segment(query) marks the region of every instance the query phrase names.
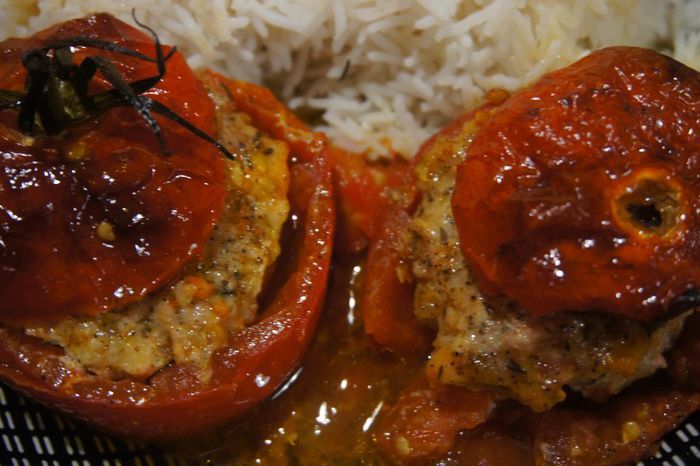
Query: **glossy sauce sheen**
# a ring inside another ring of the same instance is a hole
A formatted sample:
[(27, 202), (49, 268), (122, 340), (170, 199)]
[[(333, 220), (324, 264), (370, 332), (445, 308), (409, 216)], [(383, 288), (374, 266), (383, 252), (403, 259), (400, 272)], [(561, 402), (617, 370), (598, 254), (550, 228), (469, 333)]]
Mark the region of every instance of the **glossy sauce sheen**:
[[(653, 454), (653, 444), (665, 433), (700, 406), (698, 370), (699, 350), (695, 336), (700, 328), (700, 316), (694, 316), (669, 361), (671, 369), (647, 382), (637, 383), (603, 404), (571, 399), (546, 413), (535, 413), (521, 405), (511, 402), (500, 403), (486, 423), (457, 434), (455, 438), (445, 438), (441, 422), (448, 422), (455, 412), (472, 410), (464, 401), (475, 402), (468, 392), (459, 395), (459, 387), (444, 387), (448, 399), (443, 403), (426, 407), (433, 415), (417, 402), (406, 405), (401, 400), (421, 394), (412, 392), (412, 380), (422, 377), (424, 359), (416, 355), (406, 358), (395, 356), (372, 345), (363, 328), (363, 310), (358, 299), (366, 276), (361, 263), (344, 259), (334, 264), (323, 318), (314, 343), (299, 370), (282, 390), (247, 416), (225, 429), (167, 446), (166, 450), (175, 457), (198, 465), (248, 465), (293, 466), (306, 465), (517, 466), (554, 465), (558, 466), (626, 464)], [(423, 457), (416, 447), (408, 457), (398, 458), (393, 450), (397, 433), (412, 435), (429, 454)], [(639, 430), (639, 435), (622, 435), (631, 421)]]
[(364, 274), (362, 264), (352, 260), (344, 259), (335, 263), (332, 272), (323, 317), (313, 345), (303, 362), (284, 389), (245, 418), (220, 431), (170, 445), (168, 449), (174, 456), (195, 464), (210, 465), (241, 465), (262, 464), (271, 466), (384, 464), (374, 440), (379, 420), (396, 398), (400, 390), (422, 366), (422, 357), (396, 358), (373, 346), (362, 328), (362, 310), (359, 304)]
[[(222, 209), (226, 190), (223, 158), (214, 147), (173, 122), (158, 117), (168, 154), (162, 153), (155, 135), (134, 108), (111, 109), (97, 118), (72, 127), (57, 136), (25, 137), (16, 128), (17, 111), (0, 111), (0, 212), (0, 321), (15, 325), (56, 319), (71, 314), (95, 314), (133, 302), (164, 283), (191, 260), (197, 257)], [(150, 56), (155, 56), (152, 38), (103, 14), (85, 19), (71, 21), (31, 39), (11, 39), (0, 45), (0, 88), (22, 90), (25, 76), (20, 58), (25, 50), (45, 45), (54, 39), (86, 35), (123, 44)], [(159, 101), (210, 135), (215, 131), (214, 105), (178, 52), (167, 63), (167, 73), (160, 83), (144, 94)], [(110, 57), (127, 83), (157, 74), (155, 64), (92, 48), (77, 50), (73, 62), (77, 64), (88, 54)], [(91, 82), (91, 93), (110, 88), (99, 76)]]
[(543, 79), (507, 100), (475, 136), (459, 169), (453, 204), (462, 249), (483, 289), (489, 295), (506, 295), (535, 316), (561, 311), (604, 311), (647, 322), (662, 317), (677, 296), (700, 284), (700, 138), (700, 74), (657, 52), (629, 47), (615, 47), (595, 52), (570, 67), (546, 75)]

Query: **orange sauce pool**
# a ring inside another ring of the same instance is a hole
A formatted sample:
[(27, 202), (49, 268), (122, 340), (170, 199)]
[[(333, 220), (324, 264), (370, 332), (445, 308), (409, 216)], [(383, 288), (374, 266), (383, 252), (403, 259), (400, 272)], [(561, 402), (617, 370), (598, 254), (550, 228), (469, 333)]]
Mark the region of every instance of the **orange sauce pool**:
[[(375, 443), (374, 436), (382, 434), (377, 426), (397, 399), (400, 391), (425, 367), (421, 356), (413, 359), (399, 358), (372, 346), (363, 331), (360, 308), (356, 305), (362, 285), (363, 270), (361, 260), (336, 259), (331, 274), (324, 314), (314, 342), (301, 367), (274, 397), (244, 418), (217, 432), (165, 446), (166, 453), (187, 464), (206, 465), (342, 466), (347, 465), (390, 465)], [(700, 396), (693, 391), (668, 393), (666, 374), (662, 374), (634, 386), (601, 405), (575, 398), (551, 411), (538, 415), (513, 402), (501, 403), (490, 420), (478, 428), (460, 433), (451, 451), (438, 458), (408, 461), (406, 465), (477, 466), (531, 466), (539, 461), (533, 446), (534, 437), (551, 440), (563, 447), (589, 439), (578, 465), (625, 464), (632, 458), (652, 456), (657, 440), (692, 412), (700, 401)], [(643, 428), (646, 433), (640, 440), (623, 446), (618, 443), (620, 421), (627, 419), (642, 406), (654, 411)], [(692, 336), (700, 326), (700, 315), (689, 324), (687, 341), (694, 341)]]
[(316, 339), (306, 357), (303, 365), (292, 377), (287, 385), (271, 400), (232, 427), (199, 439), (176, 444), (168, 448), (173, 455), (198, 464), (220, 464), (243, 465), (256, 464), (281, 466), (306, 465), (383, 464), (372, 439), (372, 428), (379, 413), (394, 401), (399, 391), (422, 366), (422, 360), (401, 359), (375, 349), (367, 339), (362, 328), (360, 310), (356, 305), (362, 275), (359, 261), (340, 260), (333, 267), (324, 313)]

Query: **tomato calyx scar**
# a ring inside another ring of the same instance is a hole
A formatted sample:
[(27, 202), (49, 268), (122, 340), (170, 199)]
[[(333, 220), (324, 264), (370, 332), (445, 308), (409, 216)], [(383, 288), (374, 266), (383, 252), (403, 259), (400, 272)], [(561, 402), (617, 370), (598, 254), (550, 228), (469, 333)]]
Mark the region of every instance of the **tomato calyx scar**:
[[(166, 53), (155, 31), (138, 20), (132, 9), (133, 21), (153, 37), (155, 48), (155, 59), (133, 49), (112, 42), (90, 37), (77, 36), (53, 41), (41, 47), (26, 51), (21, 61), (27, 71), (24, 93), (8, 90), (0, 90), (0, 110), (18, 109), (18, 127), (23, 134), (33, 136), (37, 129), (48, 135), (56, 135), (72, 125), (97, 116), (112, 108), (126, 106), (134, 107), (157, 138), (162, 152), (168, 154), (160, 127), (152, 113), (157, 113), (175, 122), (196, 136), (210, 143), (231, 161), (236, 157), (218, 141), (160, 102), (142, 94), (156, 86), (166, 74), (166, 64), (178, 49), (174, 46)], [(79, 65), (73, 63), (73, 47), (81, 47), (101, 49), (156, 64), (158, 70), (155, 75), (129, 83), (120, 75), (112, 61), (103, 56), (86, 56)], [(113, 88), (93, 95), (88, 94), (91, 81), (98, 71)]]

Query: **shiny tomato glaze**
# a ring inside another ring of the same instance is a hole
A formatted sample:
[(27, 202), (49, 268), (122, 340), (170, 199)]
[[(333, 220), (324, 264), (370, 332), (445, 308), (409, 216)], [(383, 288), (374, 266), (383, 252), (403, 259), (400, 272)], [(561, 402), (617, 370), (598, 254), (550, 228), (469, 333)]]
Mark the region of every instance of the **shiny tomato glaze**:
[(464, 254), (487, 294), (508, 296), (534, 315), (563, 311), (601, 311), (619, 314), (647, 322), (663, 316), (675, 298), (700, 284), (700, 107), (700, 74), (670, 58), (650, 50), (628, 47), (615, 47), (597, 51), (569, 67), (547, 75), (538, 82), (511, 97), (477, 133), (458, 172), (453, 207)]
[[(167, 281), (186, 264), (197, 257), (223, 207), (225, 193), (224, 160), (214, 147), (171, 121), (158, 116), (167, 153), (161, 151), (157, 138), (134, 108), (116, 108), (54, 136), (25, 137), (17, 130), (17, 111), (0, 111), (0, 318), (0, 322), (19, 325), (55, 319), (71, 314), (95, 314), (133, 302)], [(0, 89), (23, 90), (25, 72), (20, 60), (24, 51), (49, 44), (53, 40), (85, 35), (127, 46), (149, 56), (156, 56), (152, 38), (104, 14), (71, 21), (27, 39), (11, 39), (0, 44)], [(144, 94), (161, 102), (210, 135), (215, 131), (214, 105), (178, 52), (167, 63), (167, 73), (160, 83)], [(93, 48), (77, 48), (73, 62), (78, 64), (88, 55), (109, 57), (127, 83), (155, 75), (156, 64)], [(110, 88), (99, 73), (90, 86), (93, 93)]]

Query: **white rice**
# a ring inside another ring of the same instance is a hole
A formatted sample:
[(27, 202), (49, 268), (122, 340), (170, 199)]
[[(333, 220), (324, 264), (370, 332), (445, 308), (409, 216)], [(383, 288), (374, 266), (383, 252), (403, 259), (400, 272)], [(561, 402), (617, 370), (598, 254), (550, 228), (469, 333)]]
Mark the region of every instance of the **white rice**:
[(130, 22), (131, 7), (136, 7), (139, 18), (157, 30), (165, 42), (179, 45), (193, 67), (211, 67), (233, 77), (266, 83), (295, 109), (322, 112), (320, 126), (338, 143), (350, 149), (377, 154), (385, 153), (388, 146), (408, 156), (434, 131), (462, 111), (476, 105), (488, 88), (499, 87), (515, 90), (550, 70), (571, 62), (592, 49), (614, 44), (666, 47), (680, 60), (700, 68), (700, 2), (689, 0), (263, 0), (62, 0), (0, 0), (0, 38), (28, 34), (62, 20), (104, 10)]

